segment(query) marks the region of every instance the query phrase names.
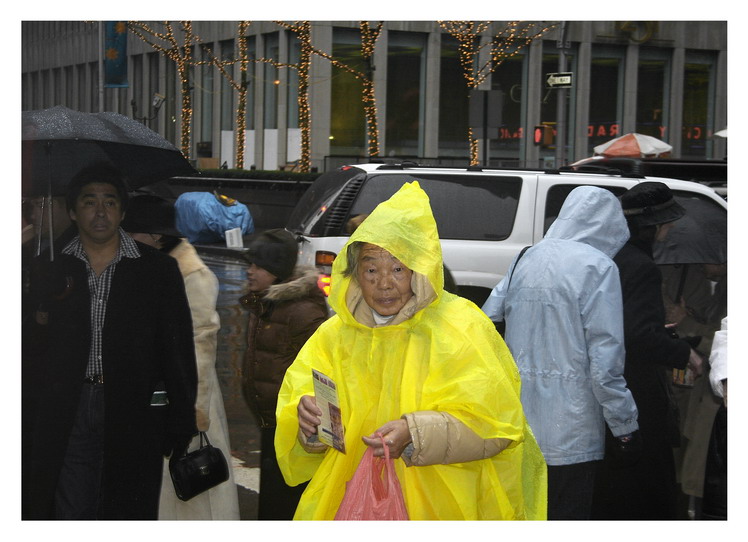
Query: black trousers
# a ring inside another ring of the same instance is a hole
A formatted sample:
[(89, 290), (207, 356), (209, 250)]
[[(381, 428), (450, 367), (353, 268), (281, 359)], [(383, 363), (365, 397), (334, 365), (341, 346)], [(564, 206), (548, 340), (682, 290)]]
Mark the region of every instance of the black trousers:
[(75, 520), (97, 519), (103, 459), (104, 413), (104, 390), (102, 384), (87, 384), (83, 385), (76, 419), (68, 441), (68, 445), (57, 487), (55, 498), (55, 518)]
[(307, 483), (292, 487), (286, 484), (277, 462), (274, 446), (275, 427), (262, 428), (260, 484), (260, 489), (258, 509), (258, 520), (291, 520)]
[(727, 409), (722, 405), (718, 411), (714, 421), (708, 449), (705, 476), (702, 506), (702, 520), (727, 520)]
[(595, 474), (601, 461), (592, 461), (574, 464), (558, 466), (548, 466), (547, 470), (548, 476), (548, 520), (583, 520), (590, 519), (595, 479)]

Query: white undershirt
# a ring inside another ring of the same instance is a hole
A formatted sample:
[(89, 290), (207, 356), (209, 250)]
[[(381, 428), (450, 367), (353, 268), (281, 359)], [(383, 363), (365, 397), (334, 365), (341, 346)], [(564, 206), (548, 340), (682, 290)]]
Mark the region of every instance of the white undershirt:
[(396, 315), (384, 316), (380, 314), (373, 309), (371, 309), (372, 315), (374, 319), (376, 325), (384, 325), (390, 322)]

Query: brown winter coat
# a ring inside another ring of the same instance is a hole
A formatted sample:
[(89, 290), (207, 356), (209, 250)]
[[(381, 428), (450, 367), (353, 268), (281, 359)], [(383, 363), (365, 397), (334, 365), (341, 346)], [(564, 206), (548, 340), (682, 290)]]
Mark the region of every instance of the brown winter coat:
[(278, 392), (286, 371), (306, 341), (328, 317), (328, 310), (324, 295), (317, 284), (318, 274), (314, 267), (297, 267), (289, 279), (281, 283), (272, 285), (266, 292), (258, 294), (251, 292), (240, 299), (240, 304), (250, 312), (247, 333), (247, 349), (245, 353), (242, 374), (242, 388), (246, 402), (257, 418), (263, 428), (276, 426), (275, 413)]

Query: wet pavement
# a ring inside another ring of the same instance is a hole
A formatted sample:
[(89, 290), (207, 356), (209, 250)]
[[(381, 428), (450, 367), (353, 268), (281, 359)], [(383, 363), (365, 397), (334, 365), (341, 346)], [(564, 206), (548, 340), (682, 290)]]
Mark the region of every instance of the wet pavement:
[(257, 518), (257, 506), (259, 490), (260, 439), (260, 430), (253, 416), (246, 405), (242, 396), (240, 384), (241, 365), (246, 346), (246, 312), (240, 306), (238, 299), (247, 292), (247, 284), (245, 271), (246, 267), (237, 259), (233, 250), (198, 246), (198, 253), (219, 280), (219, 291), (217, 307), (221, 322), (221, 326), (218, 336), (216, 369), (223, 395), (229, 430), (235, 481), (239, 497), (240, 515), (242, 520), (253, 520)]

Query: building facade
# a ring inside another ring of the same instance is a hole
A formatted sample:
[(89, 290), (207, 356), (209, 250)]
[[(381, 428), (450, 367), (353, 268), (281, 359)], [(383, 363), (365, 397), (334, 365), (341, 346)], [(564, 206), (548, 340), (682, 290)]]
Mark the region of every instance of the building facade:
[[(727, 21), (580, 21), (536, 23), (551, 29), (511, 56), (495, 62), (488, 59), (488, 44), (507, 28), (508, 22), (493, 22), (475, 39), (487, 45), (476, 59), (476, 67), (488, 61), (492, 69), (485, 81), (471, 91), (458, 52), (459, 40), (436, 21), (386, 21), (376, 41), (371, 64), (362, 62), (360, 22), (311, 22), (311, 46), (360, 72), (368, 66), (375, 89), (379, 156), (411, 159), (430, 164), (465, 165), (470, 158), (469, 128), (480, 138), (478, 155), (485, 166), (556, 167), (593, 155), (593, 147), (625, 133), (636, 132), (655, 136), (673, 146), (672, 158), (719, 159), (726, 157), (726, 140), (713, 134), (727, 127)], [(127, 33), (127, 84), (116, 89), (103, 86), (103, 23), (75, 21), (26, 21), (22, 23), (22, 110), (39, 109), (60, 105), (83, 111), (113, 111), (138, 118), (179, 146), (183, 118), (182, 81), (176, 64), (133, 33)], [(296, 34), (272, 21), (251, 22), (246, 43), (249, 58), (274, 60), (248, 64), (244, 169), (278, 169), (299, 160), (301, 153), (298, 69), (303, 47)], [(228, 61), (239, 56), (238, 21), (192, 21), (197, 42), (187, 74), (192, 111), (188, 157), (203, 167), (223, 165), (234, 167), (238, 93), (231, 81), (209, 62), (211, 56)], [(321, 172), (349, 163), (368, 160), (369, 142), (360, 78), (316, 53), (309, 64), (310, 166)], [(471, 93), (497, 98), (484, 110), (471, 108)], [(544, 144), (533, 141), (534, 126), (548, 125), (553, 136)], [(569, 74), (568, 85), (552, 86), (553, 74)], [(240, 78), (239, 64), (225, 65), (234, 82)], [(154, 96), (164, 102), (154, 109)], [(183, 34), (176, 30), (176, 44)]]

